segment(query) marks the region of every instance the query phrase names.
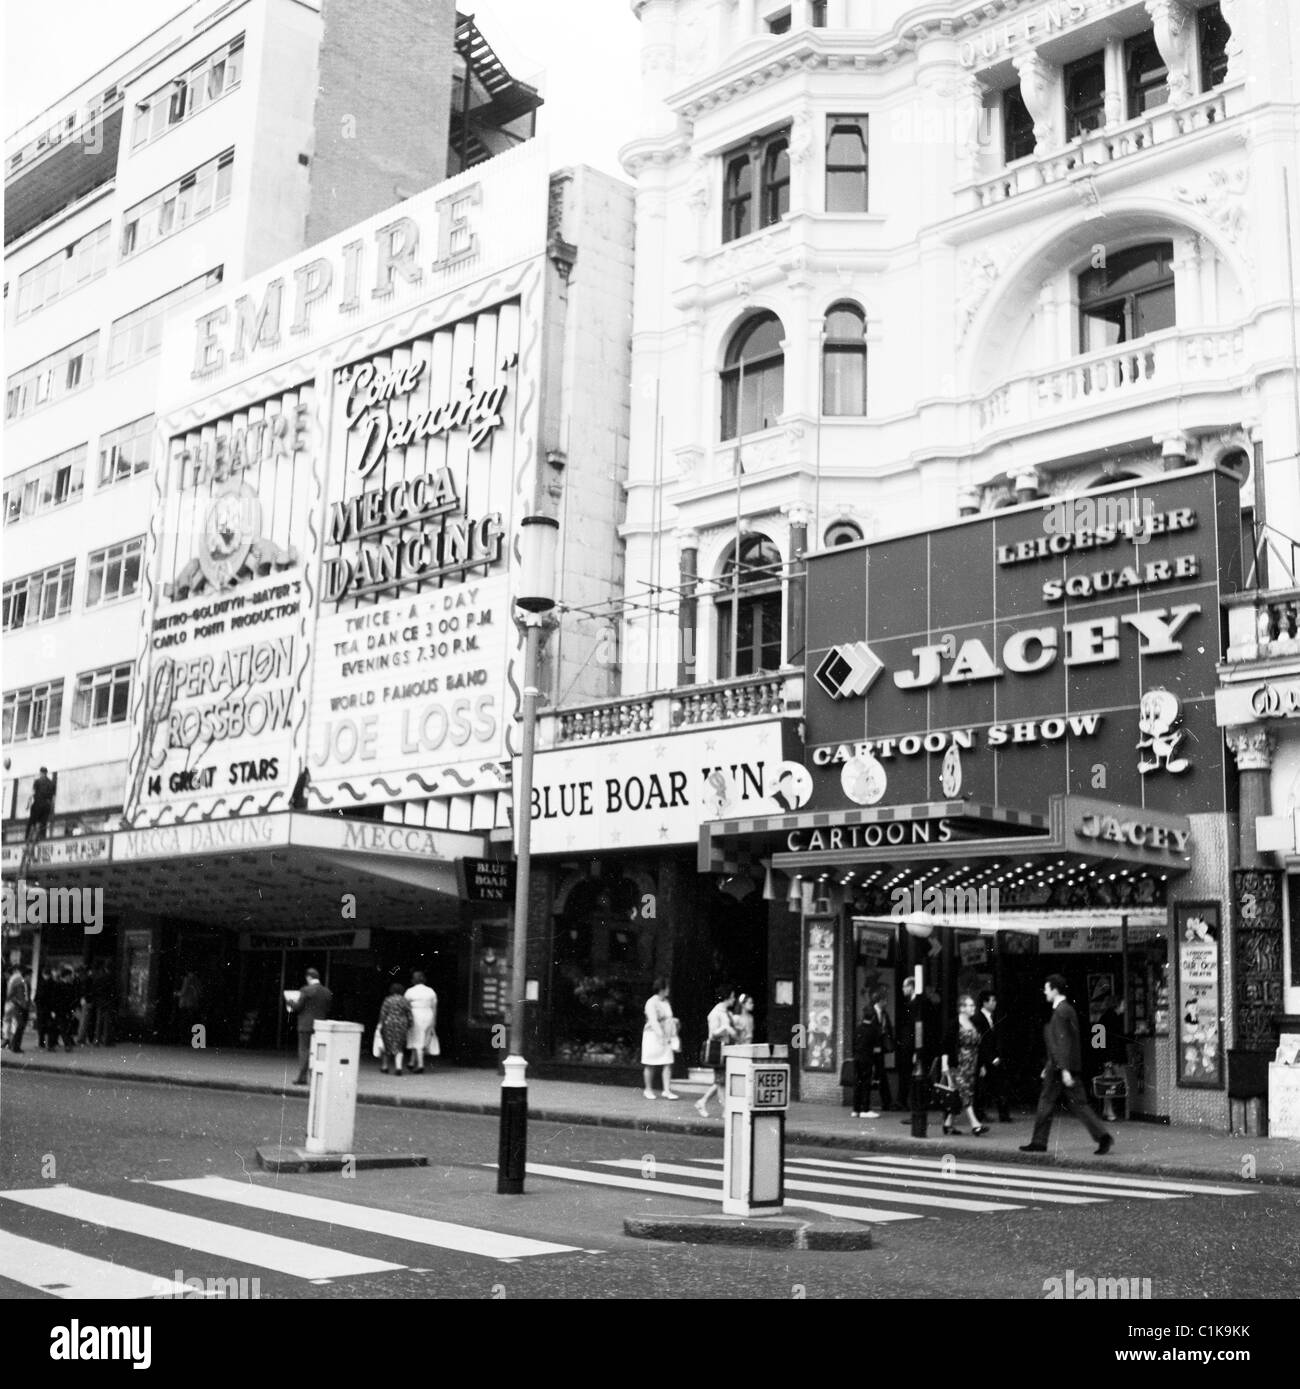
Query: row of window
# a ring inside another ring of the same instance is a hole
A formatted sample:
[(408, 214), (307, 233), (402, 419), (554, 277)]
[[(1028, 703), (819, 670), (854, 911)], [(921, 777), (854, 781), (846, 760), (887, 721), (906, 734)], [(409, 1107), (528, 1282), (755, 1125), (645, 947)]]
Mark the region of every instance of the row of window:
[(124, 215), (120, 255), (125, 259), (178, 232), (228, 202), (232, 189), (234, 148), (226, 151), (130, 208)]
[[(1084, 271), (1078, 276), (1079, 350), (1084, 353), (1102, 350), (1176, 326), (1173, 243), (1164, 240), (1112, 253), (1103, 266)], [(729, 440), (776, 426), (783, 410), (784, 353), (782, 321), (772, 312), (764, 311), (748, 317), (733, 334), (725, 352), (721, 374), (721, 439)], [(866, 316), (858, 305), (843, 301), (832, 306), (825, 317), (822, 336), (822, 396), (820, 414), (828, 416), (862, 416), (867, 412)]]
[(132, 128), (132, 148), (136, 150), (187, 119), (240, 84), (243, 64), (244, 34), (241, 34), (136, 104)]
[[(99, 338), (98, 331), (11, 375), (6, 382), (5, 420), (18, 419), (92, 383)], [(223, 269), (220, 265), (111, 323), (107, 368), (110, 374), (135, 364), (160, 350), (165, 316), (222, 282)]]
[[(1062, 72), (1066, 140), (1072, 140), (1103, 127), (1106, 120), (1106, 64), (1104, 51), (1098, 51), (1065, 65)], [(1125, 118), (1134, 119), (1169, 101), (1169, 73), (1152, 33), (1149, 29), (1124, 41), (1123, 52)], [(1201, 91), (1210, 91), (1224, 83), (1228, 65), (1227, 48), (1230, 32), (1217, 2), (1196, 12)], [(1004, 158), (1009, 163), (1035, 153), (1033, 122), (1018, 85), (1007, 90), (1002, 97)]]
[[(3, 631), (9, 631), (34, 626), (67, 615), (71, 610), (76, 561), (69, 560), (44, 570), (5, 582), (3, 586)], [(88, 572), (84, 607), (88, 610), (132, 595), (139, 590), (144, 541), (141, 536), (92, 552), (88, 557)]]
[[(4, 478), (3, 500), (0, 504), (5, 526), (29, 519), (79, 500), (84, 493), (87, 452), (88, 445), (84, 443)], [(148, 469), (151, 463), (154, 416), (147, 416), (104, 434), (100, 439), (98, 487), (102, 490)]]
[(17, 279), (15, 316), (18, 321), (23, 319), (106, 273), (110, 262), (110, 223), (104, 223), (85, 234), (21, 274)]
[[(124, 662), (77, 675), (73, 693), (71, 725), (74, 729), (84, 729), (126, 722), (129, 711), (132, 663)], [(3, 738), (6, 743), (29, 741), (57, 735), (61, 728), (64, 698), (64, 681), (60, 679), (7, 692), (3, 695)]]

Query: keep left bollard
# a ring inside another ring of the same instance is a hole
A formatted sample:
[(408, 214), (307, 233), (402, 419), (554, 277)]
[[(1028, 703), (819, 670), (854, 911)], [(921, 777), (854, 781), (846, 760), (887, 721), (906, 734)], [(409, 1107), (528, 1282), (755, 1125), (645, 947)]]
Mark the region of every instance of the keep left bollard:
[(317, 1019), (312, 1036), (309, 1064), (310, 1084), (306, 1150), (312, 1153), (351, 1153), (353, 1146), (362, 1024)]

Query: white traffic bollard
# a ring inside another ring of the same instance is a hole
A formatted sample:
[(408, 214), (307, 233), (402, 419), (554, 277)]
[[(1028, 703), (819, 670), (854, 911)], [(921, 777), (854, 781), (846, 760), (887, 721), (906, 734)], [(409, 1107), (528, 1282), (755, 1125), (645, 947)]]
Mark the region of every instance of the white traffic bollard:
[(307, 1152), (335, 1154), (352, 1152), (353, 1147), (360, 1047), (363, 1028), (361, 1024), (317, 1019), (311, 1039), (309, 1107), (306, 1146)]
[(790, 1088), (789, 1048), (765, 1043), (723, 1047), (725, 1063), (724, 1121), (724, 1176), (723, 1213), (733, 1215), (780, 1214), (784, 1199), (784, 1126)]

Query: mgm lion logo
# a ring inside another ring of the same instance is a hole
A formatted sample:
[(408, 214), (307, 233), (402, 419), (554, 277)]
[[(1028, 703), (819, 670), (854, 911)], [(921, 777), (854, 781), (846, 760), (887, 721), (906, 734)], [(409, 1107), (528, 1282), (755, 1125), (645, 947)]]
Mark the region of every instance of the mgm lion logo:
[(200, 553), (188, 561), (173, 583), (163, 588), (168, 598), (178, 600), (209, 590), (220, 591), (297, 563), (297, 555), (293, 547), (283, 548), (262, 534), (262, 509), (257, 495), (246, 485), (224, 491), (214, 498), (204, 521)]

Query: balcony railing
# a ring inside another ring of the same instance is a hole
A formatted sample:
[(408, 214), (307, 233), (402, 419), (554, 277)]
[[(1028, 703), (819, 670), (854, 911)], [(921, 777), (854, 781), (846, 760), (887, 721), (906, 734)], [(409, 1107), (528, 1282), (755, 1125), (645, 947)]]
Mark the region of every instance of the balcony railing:
[(1227, 92), (1222, 87), (1182, 106), (1165, 106), (1113, 129), (1093, 132), (1078, 138), (1064, 148), (1035, 155), (971, 185), (978, 208), (988, 207), (1042, 187), (1050, 186), (1113, 164), (1227, 119)]
[(1172, 330), (1100, 352), (1082, 355), (1046, 372), (1027, 372), (1004, 382), (975, 402), (977, 429), (982, 432), (1022, 425), (1084, 408), (1094, 412), (1154, 393), (1162, 395), (1236, 375), (1245, 361), (1246, 330), (1239, 328)]
[(1235, 595), (1225, 601), (1228, 618), (1228, 644), (1225, 660), (1230, 663), (1300, 660), (1300, 586), (1294, 586)]
[(803, 705), (803, 671), (780, 672), (703, 685), (682, 686), (674, 690), (608, 701), (570, 709), (545, 711), (539, 716), (538, 747), (549, 747), (624, 739), (748, 720), (766, 719), (786, 714), (801, 714)]

